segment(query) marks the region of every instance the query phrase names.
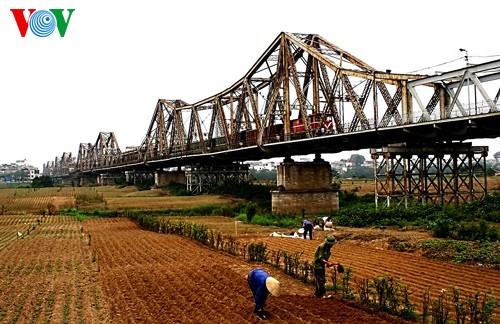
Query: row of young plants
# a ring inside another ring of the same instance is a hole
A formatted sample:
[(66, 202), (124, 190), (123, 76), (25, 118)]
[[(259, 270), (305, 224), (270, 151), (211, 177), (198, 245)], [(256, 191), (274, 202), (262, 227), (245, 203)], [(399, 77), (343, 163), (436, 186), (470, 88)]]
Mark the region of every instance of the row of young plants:
[[(424, 301), (421, 313), (417, 314), (416, 304), (410, 301), (410, 296), (413, 292), (401, 281), (387, 275), (370, 279), (360, 279), (353, 281), (353, 271), (351, 266), (346, 266), (343, 274), (338, 274), (335, 268), (332, 272), (332, 285), (326, 288), (345, 299), (354, 300), (365, 306), (383, 311), (410, 320), (426, 323), (450, 323), (452, 314), (455, 314), (455, 323), (465, 323), (466, 318), (472, 324), (487, 323), (492, 323), (496, 308), (500, 305), (492, 292), (485, 293), (477, 292), (471, 296), (461, 296), (458, 287), (451, 287), (452, 295), (447, 295), (443, 289), (438, 297), (433, 299), (428, 288), (423, 293)], [(256, 242), (240, 241), (230, 235), (224, 235), (220, 232), (209, 228), (205, 225), (181, 221), (175, 222), (146, 215), (135, 214), (129, 216), (143, 228), (163, 234), (174, 234), (189, 238), (218, 251), (222, 251), (249, 261), (267, 263), (282, 270), (283, 272), (308, 284), (314, 284), (314, 269), (312, 264), (301, 259), (302, 253), (290, 253), (286, 251), (270, 251), (264, 242)]]
[[(255, 203), (248, 203), (247, 205), (235, 206), (203, 206), (185, 209), (147, 210), (125, 210), (121, 211), (113, 210), (98, 210), (86, 211), (75, 208), (60, 210), (57, 214), (64, 215), (75, 216), (77, 219), (82, 220), (92, 217), (118, 217), (161, 216), (197, 216), (218, 215), (233, 216), (238, 211), (237, 219), (243, 222), (266, 226), (276, 226), (284, 228), (299, 228), (302, 218), (293, 215), (277, 214), (272, 217), (268, 217), (265, 215), (257, 214), (258, 208)], [(486, 240), (466, 241), (444, 240), (431, 240), (419, 243), (405, 242), (392, 242), (392, 248), (399, 251), (409, 251), (422, 250), (425, 257), (459, 263), (479, 265), (495, 268), (500, 267), (500, 243)], [(54, 214), (52, 208), (48, 208), (49, 214)]]
[[(433, 231), (434, 236), (440, 238), (449, 238), (463, 240), (474, 240), (495, 242), (500, 240), (500, 231), (495, 224), (500, 224), (500, 193), (496, 192), (481, 199), (457, 206), (452, 205), (442, 206), (435, 204), (420, 204), (416, 203), (406, 207), (383, 207), (376, 208), (373, 195), (358, 196), (357, 193), (339, 190), (340, 209), (328, 215), (316, 215), (320, 216), (332, 216), (335, 225), (352, 227), (391, 226), (398, 226), (402, 228), (410, 225)], [(240, 220), (255, 224), (280, 226), (288, 228), (300, 225), (302, 215), (277, 213), (271, 212), (271, 201), (269, 192), (274, 188), (272, 186), (256, 185), (234, 181), (229, 181), (219, 186), (211, 188), (211, 194), (226, 194), (249, 201), (223, 210), (219, 215), (234, 217), (240, 215)], [(170, 184), (164, 188), (172, 193), (181, 194), (175, 184)]]

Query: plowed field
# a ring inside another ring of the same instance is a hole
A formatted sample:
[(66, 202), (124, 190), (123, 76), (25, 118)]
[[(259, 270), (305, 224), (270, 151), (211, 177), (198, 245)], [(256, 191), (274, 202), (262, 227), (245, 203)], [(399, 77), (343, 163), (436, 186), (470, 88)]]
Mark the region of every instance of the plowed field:
[[(0, 246), (0, 323), (102, 323), (109, 322), (109, 314), (100, 284), (96, 275), (96, 264), (92, 260), (92, 256), (87, 237), (81, 233), (81, 224), (72, 217), (56, 216), (41, 218), (25, 216), (0, 216), (0, 235), (3, 242)], [(17, 231), (22, 231), (23, 237), (17, 238)], [(42, 223), (38, 224), (37, 219), (42, 219)]]
[[(0, 218), (0, 322), (5, 323), (254, 323), (259, 321), (252, 312), (254, 303), (244, 276), (253, 268), (262, 267), (282, 282), (284, 294), (277, 298), (270, 295), (266, 307), (272, 315), (270, 323), (398, 323), (403, 321), (382, 313), (370, 313), (355, 305), (335, 298), (324, 300), (313, 297), (313, 287), (292, 278), (275, 268), (245, 261), (240, 258), (217, 252), (183, 237), (155, 233), (141, 229), (133, 222), (125, 218), (95, 219), (81, 223), (72, 217), (60, 216), (43, 217), (38, 224), (39, 216), (9, 215)], [(422, 289), (431, 287), (434, 294), (455, 284), (465, 293), (500, 291), (500, 276), (498, 271), (434, 261), (415, 254), (396, 252), (384, 249), (383, 238), (365, 242), (358, 240), (340, 240), (332, 249), (332, 259), (352, 267), (355, 278), (372, 278), (386, 274), (402, 279), (414, 293), (411, 298), (420, 303)], [(238, 230), (238, 239), (262, 240), (267, 243), (269, 249), (302, 252), (304, 260), (312, 260), (315, 248), (322, 240), (325, 232), (317, 231), (313, 240), (268, 236), (274, 229), (243, 227), (235, 228), (234, 220), (215, 217), (210, 219), (214, 227), (219, 226), (234, 235)], [(426, 239), (426, 233), (399, 233), (415, 240)], [(18, 230), (23, 232), (22, 238), (17, 237)], [(218, 226), (215, 219), (221, 219)], [(383, 236), (372, 234), (374, 238)]]
[[(172, 235), (162, 235), (140, 229), (135, 223), (124, 219), (102, 219), (85, 223), (85, 232), (91, 233), (93, 246), (100, 251), (98, 277), (108, 298), (112, 323), (252, 323), (260, 321), (252, 312), (254, 303), (244, 276), (257, 265), (211, 250), (187, 239)], [(272, 316), (269, 322), (276, 323), (394, 323), (400, 321), (382, 314), (370, 314), (335, 300), (324, 300), (313, 297), (312, 288), (286, 276), (278, 270), (267, 268), (270, 273), (282, 282), (284, 293), (278, 298), (270, 296), (265, 305)]]
[(198, 217), (194, 218), (185, 217), (175, 219), (206, 224), (210, 227), (232, 235), (238, 234), (238, 239), (265, 242), (269, 251), (303, 252), (302, 260), (312, 262), (314, 257), (314, 252), (325, 236), (334, 234), (341, 238), (337, 244), (333, 247), (331, 260), (351, 267), (353, 273), (352, 286), (362, 278), (371, 279), (385, 275), (398, 279), (412, 291), (411, 300), (418, 305), (417, 312), (421, 312), (422, 296), (425, 289), (429, 289), (432, 298), (437, 298), (443, 288), (449, 292), (452, 285), (459, 288), (462, 295), (472, 295), (478, 291), (485, 293), (493, 291), (497, 297), (500, 290), (500, 272), (496, 270), (432, 260), (415, 253), (398, 252), (386, 249), (388, 240), (392, 238), (412, 242), (416, 242), (432, 238), (429, 232), (366, 229), (355, 229), (341, 228), (336, 231), (327, 231), (315, 230), (313, 240), (305, 240), (301, 238), (277, 237), (269, 236), (276, 229), (270, 228), (237, 224), (235, 229), (234, 219)]
[[(471, 295), (478, 291), (486, 293), (490, 291), (500, 292), (500, 271), (438, 261), (429, 259), (416, 254), (385, 250), (356, 242), (341, 241), (332, 248), (332, 261), (339, 261), (343, 264), (351, 267), (354, 275), (353, 282), (360, 278), (372, 279), (384, 275), (389, 275), (396, 279), (400, 279), (413, 291), (412, 300), (420, 305), (422, 301), (422, 292), (429, 287), (432, 296), (437, 297), (441, 289), (449, 290), (451, 286), (456, 286), (465, 294)], [(312, 261), (316, 247), (322, 241), (270, 237), (262, 238), (270, 250), (285, 250), (291, 252), (297, 252), (304, 251), (303, 259)]]

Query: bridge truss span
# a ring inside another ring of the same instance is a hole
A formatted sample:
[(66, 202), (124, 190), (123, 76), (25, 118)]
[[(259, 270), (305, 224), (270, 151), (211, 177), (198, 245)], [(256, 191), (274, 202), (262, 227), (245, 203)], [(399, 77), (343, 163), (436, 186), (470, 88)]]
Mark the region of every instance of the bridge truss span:
[[(266, 152), (266, 144), (327, 135), (338, 135), (393, 125), (404, 125), (402, 102), (409, 102), (405, 86), (407, 81), (425, 77), (418, 75), (396, 74), (378, 71), (360, 59), (317, 35), (281, 33), (265, 51), (244, 77), (224, 91), (194, 104), (188, 104), (181, 100), (159, 100), (145, 138), (136, 152), (126, 152), (126, 160), (148, 161), (161, 160), (198, 155), (211, 155), (217, 152), (233, 150), (233, 159), (240, 148), (259, 147), (258, 153)], [(242, 154), (248, 158), (249, 150), (242, 150)]]
[(216, 163), (227, 164), (231, 162), (316, 153), (330, 153), (374, 147), (403, 142), (418, 144), (500, 136), (497, 125), (500, 119), (497, 101), (499, 96), (498, 75), (500, 60), (432, 76), (381, 71), (318, 35), (283, 32), (279, 34), (245, 75), (230, 87), (210, 97), (195, 103), (188, 103), (182, 100), (159, 99), (144, 139), (140, 145), (124, 151), (119, 150), (114, 134), (98, 138), (95, 144), (80, 144), (76, 172), (100, 172), (144, 169), (148, 170), (200, 163)]

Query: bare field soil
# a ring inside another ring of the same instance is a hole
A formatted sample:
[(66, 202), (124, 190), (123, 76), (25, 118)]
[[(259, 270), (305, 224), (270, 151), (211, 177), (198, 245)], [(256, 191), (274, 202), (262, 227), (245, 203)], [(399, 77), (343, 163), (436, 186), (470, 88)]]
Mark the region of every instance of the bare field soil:
[[(412, 242), (416, 243), (433, 238), (430, 233), (422, 231), (401, 231), (394, 229), (356, 229), (341, 227), (337, 227), (333, 230), (314, 230), (313, 240), (297, 238), (270, 236), (276, 229), (268, 228), (254, 225), (255, 229), (248, 225), (247, 229), (238, 231), (237, 239), (266, 243), (268, 251), (303, 252), (301, 259), (312, 263), (316, 247), (329, 235), (334, 235), (340, 239), (332, 249), (331, 261), (338, 262), (351, 268), (353, 272), (352, 286), (356, 290), (356, 284), (363, 279), (372, 279), (386, 275), (394, 278), (407, 286), (412, 293), (411, 300), (418, 305), (417, 311), (422, 312), (422, 295), (425, 289), (429, 289), (432, 298), (437, 298), (442, 288), (449, 292), (452, 285), (458, 287), (463, 295), (472, 295), (478, 291), (485, 293), (493, 291), (497, 294), (500, 290), (500, 272), (496, 270), (438, 261), (421, 256), (418, 251), (414, 253), (400, 252), (387, 249), (391, 240)], [(211, 228), (235, 236), (234, 219), (220, 217), (207, 219), (203, 217), (191, 217), (186, 220), (194, 223), (205, 224)], [(282, 229), (280, 233), (287, 235), (291, 233)], [(329, 274), (328, 282), (332, 283), (331, 278), (333, 274)]]
[[(283, 294), (277, 298), (270, 296), (265, 306), (272, 313), (269, 323), (405, 323), (384, 313), (371, 313), (336, 299), (324, 300), (313, 297), (313, 288), (285, 275), (280, 271), (268, 266), (251, 263), (213, 250), (182, 237), (155, 233), (141, 229), (136, 223), (124, 218), (93, 219), (80, 223), (72, 217), (60, 216), (47, 216), (39, 223), (38, 218), (19, 215), (0, 216), (1, 235), (9, 238), (8, 244), (0, 250), (0, 322), (5, 323), (256, 323), (260, 321), (253, 313), (254, 304), (245, 276), (251, 269), (262, 267), (280, 280), (283, 286)], [(25, 231), (28, 224), (30, 229), (29, 235), (26, 230), (21, 239), (11, 234), (21, 228)]]
[[(41, 224), (36, 217), (14, 215), (10, 216), (0, 216), (0, 322), (5, 323), (109, 323), (110, 314), (102, 288), (97, 276), (97, 264), (92, 261), (92, 253), (87, 236), (81, 233), (81, 224), (72, 217), (58, 216), (43, 217)], [(22, 232), (22, 237), (17, 236), (18, 231)]]
[[(230, 199), (213, 196), (179, 197), (156, 196), (149, 192), (143, 196), (129, 188), (102, 187), (98, 188), (50, 188), (46, 190), (0, 190), (0, 204), (4, 205), (0, 221), (0, 323), (15, 323), (253, 323), (258, 321), (252, 312), (253, 306), (252, 296), (244, 277), (252, 268), (263, 267), (284, 284), (284, 293), (280, 298), (270, 297), (266, 305), (272, 316), (270, 323), (398, 323), (403, 321), (381, 313), (374, 313), (340, 299), (318, 300), (313, 295), (314, 286), (301, 283), (270, 266), (250, 262), (215, 251), (182, 237), (155, 233), (141, 229), (132, 221), (122, 218), (92, 219), (82, 223), (69, 216), (41, 216), (40, 211), (48, 202), (64, 205), (78, 194), (87, 195), (102, 195), (108, 205), (115, 199), (115, 206), (136, 206), (140, 209), (159, 209), (234, 202)], [(498, 295), (500, 288), (500, 272), (483, 268), (453, 264), (428, 259), (417, 253), (396, 252), (387, 249), (391, 240), (417, 242), (431, 238), (428, 232), (372, 229), (335, 228), (332, 232), (315, 230), (313, 240), (269, 236), (272, 231), (290, 235), (291, 230), (244, 224), (226, 217), (177, 217), (170, 220), (180, 220), (203, 224), (241, 240), (266, 242), (268, 250), (302, 253), (302, 260), (312, 261), (314, 251), (326, 235), (334, 233), (341, 240), (332, 248), (332, 259), (352, 268), (354, 278), (350, 280), (354, 288), (360, 279), (389, 275), (409, 286), (412, 300), (421, 306), (423, 289), (429, 288), (434, 299), (441, 289), (449, 290), (452, 285), (459, 287), (463, 294), (493, 291)]]
[[(253, 264), (225, 254), (211, 250), (185, 238), (172, 235), (164, 235), (142, 230), (134, 223), (125, 219), (99, 219), (84, 223), (85, 231), (92, 235), (92, 245), (100, 252), (98, 276), (109, 302), (112, 323), (256, 323), (260, 321), (253, 313), (254, 302), (245, 277), (251, 269), (263, 266), (259, 264)], [(267, 270), (283, 284), (283, 294), (278, 298), (270, 296), (267, 301), (266, 308), (272, 315), (270, 323), (397, 323), (402, 321), (383, 314), (370, 314), (334, 299), (326, 300), (313, 297), (312, 286), (305, 285), (285, 275), (276, 269), (264, 266)]]
[(203, 195), (201, 196), (184, 196), (176, 197), (172, 196), (154, 197), (128, 197), (106, 198), (106, 207), (111, 210), (123, 210), (127, 209), (138, 210), (160, 210), (173, 209), (192, 208), (198, 206), (214, 205), (221, 206), (226, 205), (231, 203), (231, 200), (226, 198), (214, 196)]
[[(313, 287), (291, 278), (272, 267), (250, 262), (212, 250), (182, 237), (155, 233), (141, 229), (133, 222), (123, 218), (94, 219), (80, 223), (72, 217), (60, 216), (47, 216), (38, 224), (39, 217), (15, 216), (0, 216), (0, 235), (9, 239), (0, 254), (0, 321), (15, 323), (58, 323), (62, 322), (101, 323), (189, 323), (193, 322), (252, 323), (258, 321), (252, 313), (253, 302), (244, 277), (252, 268), (263, 267), (283, 283), (285, 293), (279, 298), (270, 297), (266, 306), (273, 316), (270, 323), (397, 323), (402, 321), (381, 313), (372, 314), (336, 299), (320, 300), (313, 297)], [(353, 240), (343, 240), (334, 246), (332, 259), (350, 266), (356, 278), (388, 274), (400, 278), (409, 285), (418, 301), (421, 289), (431, 286), (435, 291), (453, 284), (465, 291), (500, 289), (498, 272), (434, 261), (415, 255), (384, 250), (381, 242), (394, 235), (406, 239), (425, 239), (426, 234), (389, 231), (382, 233), (352, 233), (338, 229), (339, 233)], [(303, 258), (311, 260), (316, 247), (322, 240), (325, 232), (315, 231), (313, 240), (268, 236), (274, 229), (248, 225), (247, 232), (238, 232), (238, 239), (259, 240), (267, 243), (269, 249), (304, 252)], [(234, 220), (213, 216), (209, 221), (213, 224), (220, 220), (220, 228), (233, 229)], [(375, 246), (366, 239), (368, 234), (379, 239)], [(189, 217), (190, 222), (203, 223), (203, 218)], [(19, 228), (24, 230), (24, 238), (16, 238)]]
[[(375, 183), (373, 179), (369, 180), (359, 179), (341, 179), (342, 184), (341, 185), (341, 189), (350, 192), (354, 192), (359, 195), (370, 194), (375, 194)], [(487, 187), (489, 192), (500, 191), (500, 177), (487, 177)]]

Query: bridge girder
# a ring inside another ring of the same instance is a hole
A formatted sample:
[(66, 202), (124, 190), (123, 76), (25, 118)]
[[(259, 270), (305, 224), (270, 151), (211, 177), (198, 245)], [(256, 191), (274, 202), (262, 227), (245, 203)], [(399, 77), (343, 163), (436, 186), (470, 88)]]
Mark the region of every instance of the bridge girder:
[[(276, 38), (244, 76), (230, 87), (208, 98), (192, 104), (179, 100), (159, 99), (142, 145), (120, 152), (113, 133), (100, 133), (96, 144), (80, 146), (77, 164), (78, 172), (88, 172), (99, 169), (115, 170), (161, 167), (167, 165), (198, 162), (208, 159), (223, 160), (241, 160), (259, 156), (279, 156), (285, 152), (299, 154), (340, 152), (345, 149), (361, 149), (395, 142), (394, 134), (400, 131), (402, 141), (424, 138), (430, 122), (447, 124), (452, 118), (471, 117), (472, 113), (463, 106), (465, 88), (472, 84), (485, 99), (487, 109), (481, 106), (477, 114), (498, 112), (497, 103), (500, 92), (494, 88), (496, 95), (489, 95), (490, 89), (482, 84), (497, 79), (498, 61), (433, 76), (379, 71), (355, 56), (315, 34), (295, 34), (283, 32)], [(478, 119), (468, 120), (469, 125), (482, 127), (485, 123)], [(303, 140), (310, 140), (309, 145), (299, 143), (292, 151), (292, 145)], [(413, 126), (423, 124), (422, 131)], [(327, 125), (327, 133), (321, 131)], [(299, 132), (295, 124), (300, 124)], [(418, 137), (408, 136), (417, 133)], [(347, 146), (342, 144), (351, 141)]]

